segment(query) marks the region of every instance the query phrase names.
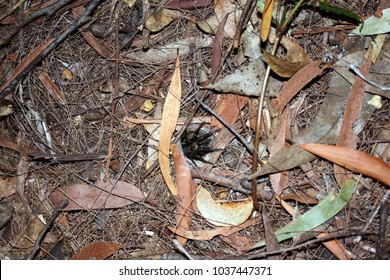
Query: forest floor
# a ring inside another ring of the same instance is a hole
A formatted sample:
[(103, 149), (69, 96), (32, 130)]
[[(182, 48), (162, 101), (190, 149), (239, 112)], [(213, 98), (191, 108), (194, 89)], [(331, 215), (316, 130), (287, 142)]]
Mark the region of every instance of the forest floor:
[[(390, 105), (385, 92), (368, 86), (361, 93), (362, 100), (349, 101), (354, 84), (362, 81), (348, 66), (354, 64), (361, 69), (368, 64), (365, 54), (374, 44), (381, 45), (377, 62), (372, 63), (366, 75), (381, 85), (388, 86), (390, 50), (386, 35), (350, 35), (359, 23), (388, 7), (387, 1), (332, 0), (327, 2), (338, 9), (334, 12), (319, 7), (312, 1), (300, 8), (285, 31), (286, 38), (273, 57), (269, 54), (275, 41), (274, 22), (268, 40), (259, 47), (260, 6), (253, 4), (251, 16), (245, 21), (245, 1), (130, 1), (112, 0), (38, 1), (23, 2), (14, 12), (10, 10), (15, 1), (0, 4), (0, 212), (0, 256), (5, 259), (187, 259), (186, 253), (193, 259), (250, 259), (254, 258), (299, 259), (389, 259), (390, 245), (388, 169), (375, 169), (379, 176), (369, 172), (371, 161), (361, 158), (360, 169), (353, 167), (353, 174), (328, 160), (311, 154), (292, 162), (293, 154), (289, 154), (294, 143), (306, 144), (311, 142), (350, 147), (381, 159), (388, 164), (390, 157), (389, 139)], [(253, 151), (260, 91), (267, 65), (273, 65), (262, 112), (258, 170), (264, 171), (257, 179), (257, 191), (253, 196), (248, 178), (252, 172)], [(340, 190), (346, 187), (344, 174), (354, 182), (352, 197), (327, 213), (328, 219), (321, 220), (322, 212), (316, 212), (329, 198), (340, 199)], [(277, 230), (305, 216), (310, 210), (313, 215), (311, 228), (293, 228), (299, 233), (276, 243)], [(286, 83), (291, 89), (299, 83), (290, 81), (310, 75), (298, 71), (319, 61), (319, 72), (302, 83), (287, 101), (280, 96)], [(337, 69), (345, 66), (352, 78), (345, 80)], [(250, 247), (262, 240), (267, 240), (267, 246)], [(344, 152), (345, 159), (354, 156)], [(225, 119), (225, 125), (215, 115)], [(350, 109), (351, 103), (360, 108)], [(348, 119), (349, 113), (357, 115)]]

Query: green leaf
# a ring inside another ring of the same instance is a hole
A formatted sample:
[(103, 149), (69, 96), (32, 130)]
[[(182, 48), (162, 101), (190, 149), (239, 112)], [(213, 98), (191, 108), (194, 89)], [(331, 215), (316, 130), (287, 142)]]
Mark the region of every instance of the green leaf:
[[(284, 227), (275, 232), (276, 237), (279, 242), (283, 241), (287, 239), (295, 237), (313, 229), (324, 223), (335, 216), (338, 213), (346, 206), (353, 194), (355, 190), (356, 186), (356, 181), (352, 179), (348, 180), (342, 185), (340, 193), (337, 195), (333, 194), (329, 195), (320, 203), (302, 215), (294, 221), (288, 224)], [(249, 250), (256, 249), (265, 246), (265, 239), (252, 246)]]
[(338, 15), (344, 16), (345, 17), (350, 18), (360, 23), (362, 20), (360, 16), (352, 11), (337, 6), (333, 6), (325, 2), (320, 2), (317, 7), (322, 10), (326, 12), (332, 13)]

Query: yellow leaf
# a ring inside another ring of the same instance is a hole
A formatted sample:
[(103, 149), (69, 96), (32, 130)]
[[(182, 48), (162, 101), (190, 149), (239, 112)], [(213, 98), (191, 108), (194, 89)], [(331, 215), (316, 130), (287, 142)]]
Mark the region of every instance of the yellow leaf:
[(263, 42), (267, 40), (270, 30), (272, 19), (272, 15), (274, 3), (274, 0), (266, 0), (262, 17), (262, 20), (260, 34), (261, 39)]
[(159, 151), (158, 153), (160, 168), (165, 181), (171, 193), (175, 196), (177, 196), (177, 189), (174, 183), (170, 172), (169, 153), (171, 141), (172, 136), (174, 132), (179, 115), (180, 110), (181, 94), (181, 84), (180, 69), (179, 56), (177, 56), (175, 69), (165, 102), (161, 122), (161, 126), (159, 147)]
[(129, 8), (132, 8), (134, 5), (136, 1), (137, 0), (124, 0), (124, 4), (125, 2), (127, 4)]
[(150, 112), (153, 108), (153, 104), (150, 99), (147, 99), (143, 104), (142, 106), (141, 104), (140, 110), (142, 110), (146, 112)]
[(72, 77), (72, 72), (68, 69), (66, 67), (62, 73), (62, 77), (61, 75), (62, 80), (67, 81), (68, 81), (72, 80), (73, 76)]

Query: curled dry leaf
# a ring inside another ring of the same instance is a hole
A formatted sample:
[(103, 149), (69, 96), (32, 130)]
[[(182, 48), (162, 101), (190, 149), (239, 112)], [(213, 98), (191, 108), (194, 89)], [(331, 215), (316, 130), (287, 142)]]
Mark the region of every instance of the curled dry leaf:
[(97, 243), (93, 243), (86, 246), (74, 255), (72, 256), (71, 260), (101, 260), (105, 259), (110, 256), (115, 252), (120, 249), (123, 248), (123, 245), (115, 242), (95, 242)]
[(210, 240), (216, 236), (220, 235), (227, 236), (238, 232), (242, 230), (259, 222), (261, 218), (258, 218), (254, 219), (248, 220), (241, 224), (237, 226), (224, 226), (209, 230), (189, 231), (190, 230), (187, 231), (182, 229), (178, 229), (168, 226), (169, 230), (180, 236), (190, 239), (195, 240)]
[(57, 207), (58, 207), (64, 198), (68, 198), (69, 203), (64, 210), (66, 211), (79, 210), (106, 209), (118, 208), (126, 206), (138, 201), (143, 201), (145, 197), (141, 191), (133, 185), (122, 181), (117, 181), (115, 185), (109, 181), (97, 181), (94, 187), (85, 183), (71, 185), (53, 192), (49, 197), (52, 203)]
[(252, 212), (253, 208), (253, 203), (251, 199), (249, 199), (237, 202), (216, 202), (212, 197), (210, 193), (202, 187), (199, 187), (196, 197), (196, 205), (199, 211), (204, 218), (213, 225), (222, 226), (234, 225), (236, 226), (246, 221), (249, 217)]
[(375, 157), (365, 152), (356, 150), (348, 147), (328, 145), (322, 144), (296, 144), (300, 147), (314, 154), (324, 158), (333, 162), (354, 172), (363, 174), (372, 178), (380, 181), (390, 187), (390, 166), (386, 164), (383, 160)]
[(278, 57), (267, 52), (264, 52), (264, 59), (275, 73), (282, 77), (288, 78), (291, 77), (301, 69), (305, 66), (307, 65), (307, 63), (302, 61), (296, 62), (291, 62), (284, 59)]

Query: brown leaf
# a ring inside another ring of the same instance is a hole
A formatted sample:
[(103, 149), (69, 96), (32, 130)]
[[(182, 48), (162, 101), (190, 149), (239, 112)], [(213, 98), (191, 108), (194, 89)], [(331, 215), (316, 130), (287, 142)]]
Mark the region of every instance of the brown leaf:
[(272, 20), (273, 12), (274, 0), (266, 0), (264, 7), (262, 18), (261, 26), (260, 35), (261, 40), (264, 42), (267, 40), (270, 30)]
[[(268, 219), (265, 209), (265, 207), (263, 207), (262, 213), (264, 228), (265, 235), (266, 247), (267, 252), (271, 252), (276, 251), (280, 249), (280, 246), (272, 226), (269, 220)], [(271, 255), (267, 257), (269, 258), (267, 259), (274, 260), (280, 260), (282, 256), (278, 255)]]
[(0, 89), (0, 93), (4, 91), (4, 89), (8, 87), (12, 82), (15, 79), (35, 60), (36, 60), (43, 50), (45, 49), (52, 44), (52, 43), (56, 38), (57, 37), (49, 39), (48, 40), (42, 43), (33, 50), (28, 56), (24, 58), (20, 65), (17, 66), (17, 67), (11, 76), (3, 85)]
[(108, 181), (97, 181), (94, 187), (84, 183), (74, 184), (55, 191), (48, 197), (57, 208), (62, 200), (67, 197), (69, 199), (69, 203), (65, 209), (65, 211), (80, 210), (105, 209), (118, 208), (126, 206), (138, 201), (143, 201), (145, 197), (141, 191), (133, 185), (122, 181), (117, 181), (115, 185)]
[(296, 62), (290, 62), (286, 60), (273, 55), (267, 52), (264, 52), (264, 59), (275, 73), (282, 77), (288, 78), (291, 77), (301, 69), (305, 66), (307, 65), (307, 63), (302, 61)]
[(165, 100), (162, 118), (161, 122), (160, 135), (159, 149), (158, 153), (160, 168), (165, 181), (171, 193), (175, 196), (177, 195), (177, 189), (174, 183), (170, 173), (169, 152), (171, 140), (179, 116), (181, 99), (181, 84), (180, 63), (179, 56), (177, 56), (174, 74), (172, 78), (168, 93)]
[(227, 236), (221, 236), (221, 239), (235, 249), (240, 253), (241, 253), (246, 250), (252, 245), (253, 245), (253, 242), (249, 237), (241, 235), (235, 234)]
[[(236, 121), (243, 107), (245, 106), (249, 99), (249, 97), (236, 95), (237, 94), (224, 94), (216, 106), (214, 110), (224, 121), (230, 125), (233, 125)], [(224, 128), (224, 125), (219, 122), (215, 117), (212, 117), (210, 125), (217, 128)], [(221, 139), (216, 140), (218, 143)]]
[(43, 222), (36, 216), (32, 215), (28, 222), (28, 224), (25, 231), (22, 236), (18, 241), (16, 245), (16, 247), (26, 249), (34, 247), (34, 244), (38, 237), (41, 231), (44, 227), (45, 226)]
[(187, 10), (204, 8), (208, 6), (213, 3), (213, 0), (179, 0), (177, 1), (169, 1), (165, 6), (166, 8), (175, 9), (187, 9)]
[(97, 243), (93, 243), (86, 246), (74, 255), (72, 256), (71, 260), (103, 260), (110, 256), (115, 252), (120, 249), (124, 247), (123, 245), (115, 242), (95, 242)]
[[(178, 194), (177, 195), (177, 203), (178, 201), (177, 212), (178, 216), (176, 228), (180, 228), (184, 230), (190, 230), (192, 218), (192, 212), (193, 190), (192, 185), (193, 183), (190, 169), (186, 160), (177, 144), (172, 144), (171, 146), (172, 154), (174, 159), (176, 175), (176, 181)], [(184, 247), (187, 239), (179, 236), (177, 239), (179, 243)]]
[(47, 73), (46, 73), (42, 71), (38, 71), (38, 77), (46, 89), (50, 94), (53, 97), (57, 100), (62, 104), (65, 104), (65, 98), (62, 92), (52, 80)]
[(322, 73), (325, 68), (320, 67), (321, 61), (313, 61), (298, 71), (283, 87), (276, 98), (271, 103), (277, 112), (281, 113), (284, 108), (291, 99), (306, 85), (313, 79), (317, 76)]
[(211, 65), (211, 75), (214, 75), (222, 61), (223, 38), (224, 28), (225, 24), (227, 20), (228, 14), (226, 14), (226, 15), (220, 23), (217, 30), (215, 37), (213, 41), (213, 47)]
[(3, 147), (8, 148), (15, 151), (19, 152), (19, 148), (17, 143), (13, 140), (7, 137), (3, 136), (0, 135), (0, 146)]
[(0, 176), (0, 198), (6, 197), (11, 195), (15, 193), (16, 191), (17, 178), (15, 177), (6, 177)]
[(147, 19), (145, 23), (145, 27), (150, 31), (152, 32), (156, 32), (161, 30), (168, 25), (173, 21), (181, 16), (183, 14), (179, 11), (178, 11), (167, 9), (162, 9), (162, 10), (155, 12), (149, 17)]
[(348, 147), (336, 146), (321, 144), (296, 144), (300, 147), (314, 154), (324, 158), (333, 162), (354, 172), (363, 174), (380, 181), (390, 187), (390, 166), (385, 163), (384, 161), (369, 154), (365, 152), (356, 150)]
[[(347, 103), (345, 108), (339, 137), (337, 142), (337, 146), (344, 146), (352, 148), (356, 148), (357, 142), (357, 135), (353, 131), (353, 127), (356, 122), (361, 114), (363, 99), (365, 88), (366, 82), (359, 77), (356, 77), (355, 81), (348, 96)], [(344, 169), (339, 166), (335, 166), (334, 168), (336, 180), (340, 186), (344, 184), (345, 181), (351, 178), (352, 174), (348, 174)], [(369, 48), (369, 54), (365, 62), (361, 68), (361, 71), (364, 76), (367, 76), (371, 66), (372, 48)]]
[(280, 195), (281, 199), (286, 200), (294, 200), (299, 202), (303, 204), (317, 204), (318, 202), (318, 200), (308, 195), (304, 192), (300, 190), (295, 190), (294, 193), (284, 193)]
[(228, 18), (224, 28), (225, 32), (229, 38), (234, 38), (234, 36), (236, 32), (238, 23), (242, 13), (242, 10), (238, 9), (235, 3), (235, 1), (227, 0), (216, 0), (215, 3), (214, 8), (215, 14), (218, 20), (220, 23), (227, 14)]
[(113, 52), (110, 51), (107, 47), (100, 43), (100, 41), (89, 31), (83, 31), (81, 33), (85, 41), (98, 53), (103, 57), (107, 59), (111, 59), (113, 56)]
[[(327, 248), (329, 250), (340, 260), (350, 260), (351, 258), (344, 246), (341, 244), (339, 240), (330, 240), (322, 242)], [(318, 238), (324, 238), (330, 235), (329, 233), (325, 232), (322, 233), (316, 236)]]
[(291, 62), (303, 62), (307, 64), (311, 63), (312, 61), (308, 55), (300, 45), (292, 38), (287, 36), (283, 36), (281, 42), (283, 46), (287, 51), (287, 53), (285, 57), (285, 60)]

